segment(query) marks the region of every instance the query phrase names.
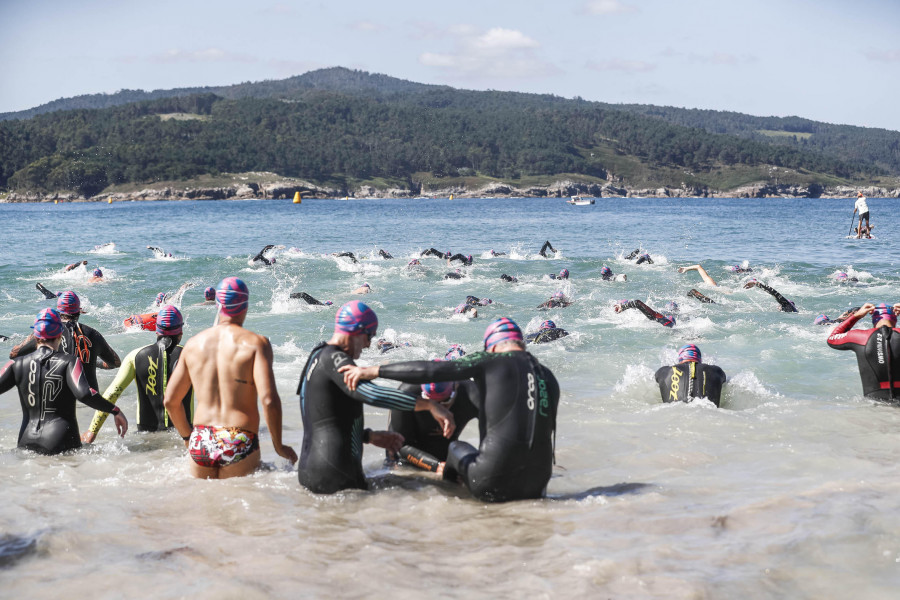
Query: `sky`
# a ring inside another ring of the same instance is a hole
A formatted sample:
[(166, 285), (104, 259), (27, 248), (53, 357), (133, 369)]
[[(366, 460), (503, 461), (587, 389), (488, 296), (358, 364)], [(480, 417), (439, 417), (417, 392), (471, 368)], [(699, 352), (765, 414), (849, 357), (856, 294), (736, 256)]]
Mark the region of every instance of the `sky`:
[(732, 111), (764, 116), (799, 116), (827, 122), (900, 130), (900, 0), (455, 0), (451, 2), (396, 0), (371, 1), (265, 0), (157, 0), (139, 3), (119, 0), (0, 0), (0, 112), (24, 110), (53, 100), (82, 94), (219, 85), (284, 78), (324, 67), (343, 66), (420, 82), (464, 88), (546, 93), (613, 103), (637, 103)]

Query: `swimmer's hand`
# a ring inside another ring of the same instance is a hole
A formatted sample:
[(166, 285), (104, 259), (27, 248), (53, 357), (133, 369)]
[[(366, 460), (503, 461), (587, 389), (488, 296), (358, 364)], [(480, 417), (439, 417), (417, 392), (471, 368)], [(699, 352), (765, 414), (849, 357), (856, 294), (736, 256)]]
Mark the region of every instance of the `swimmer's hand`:
[(436, 475), (442, 475), (444, 471), (444, 468), (446, 463), (445, 461), (441, 461), (438, 465), (435, 471)]
[(677, 272), (681, 274), (691, 270), (695, 270), (697, 266), (695, 264), (694, 266), (686, 267), (681, 267), (677, 269)]
[(278, 455), (290, 461), (292, 465), (297, 462), (298, 458), (296, 453), (291, 446), (286, 445), (282, 444), (280, 447), (276, 447), (275, 450)]
[(126, 418), (121, 411), (118, 414), (114, 415), (115, 423), (118, 433), (120, 437), (124, 437), (128, 429), (128, 423)]
[(428, 400), (420, 399), (417, 403), (416, 410), (421, 410), (420, 406), (420, 402), (428, 403), (426, 407), (430, 412), (432, 416), (441, 428), (443, 437), (449, 439), (455, 430), (455, 422), (452, 413), (445, 407), (442, 404)]
[(81, 435), (81, 441), (84, 443), (93, 443), (96, 437), (95, 432), (87, 431)]
[(369, 434), (369, 441), (368, 443), (377, 447), (383, 448), (392, 454), (397, 454), (402, 446), (405, 438), (399, 433), (387, 431), (371, 431)]
[(894, 314), (900, 316), (900, 303), (898, 303), (892, 306)]
[(351, 392), (356, 390), (360, 380), (371, 380), (377, 378), (380, 370), (377, 366), (361, 367), (354, 365), (346, 365), (338, 369), (338, 373), (343, 373), (344, 379), (344, 383)]
[(874, 303), (865, 303), (855, 314), (856, 317), (859, 318), (863, 317), (868, 314), (872, 313), (875, 307)]

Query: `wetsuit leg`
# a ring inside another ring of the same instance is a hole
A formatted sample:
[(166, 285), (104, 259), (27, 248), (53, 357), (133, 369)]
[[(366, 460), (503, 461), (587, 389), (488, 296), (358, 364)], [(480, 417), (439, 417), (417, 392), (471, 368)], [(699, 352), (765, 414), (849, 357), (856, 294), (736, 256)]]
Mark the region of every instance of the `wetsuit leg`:
[(444, 479), (448, 479), (453, 480), (460, 476), (468, 482), (468, 470), (470, 465), (474, 462), (478, 455), (478, 450), (469, 443), (460, 441), (455, 441), (450, 443), (448, 450), (448, 455), (443, 474)]

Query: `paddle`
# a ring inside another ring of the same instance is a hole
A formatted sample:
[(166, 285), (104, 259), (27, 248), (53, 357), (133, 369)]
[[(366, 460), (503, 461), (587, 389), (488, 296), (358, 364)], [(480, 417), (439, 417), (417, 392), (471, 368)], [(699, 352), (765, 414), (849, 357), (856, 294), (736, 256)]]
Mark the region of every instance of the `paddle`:
[(57, 294), (55, 294), (50, 291), (40, 283), (36, 283), (36, 289), (40, 291), (47, 299), (53, 299), (53, 300), (57, 299)]
[(854, 221), (857, 210), (858, 209), (854, 208), (853, 215), (852, 213), (850, 228), (848, 232), (848, 236), (852, 235), (853, 225)]

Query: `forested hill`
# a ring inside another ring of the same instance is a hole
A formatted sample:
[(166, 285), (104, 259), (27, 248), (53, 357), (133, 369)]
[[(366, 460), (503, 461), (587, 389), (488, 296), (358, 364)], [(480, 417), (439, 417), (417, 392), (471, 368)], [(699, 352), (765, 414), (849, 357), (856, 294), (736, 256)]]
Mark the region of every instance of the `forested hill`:
[(426, 85), (345, 69), (327, 69), (284, 80), (242, 84), (200, 93), (181, 95), (100, 109), (58, 111), (29, 118), (0, 122), (0, 189), (41, 191), (74, 190), (89, 197), (115, 184), (182, 180), (206, 174), (265, 171), (345, 188), (378, 180), (414, 190), (424, 177), (500, 178), (509, 180), (577, 174), (627, 185), (686, 185), (724, 189), (758, 179), (767, 168), (793, 171), (806, 184), (871, 181), (895, 172), (888, 147), (878, 161), (818, 149), (809, 143), (788, 144), (769, 136), (741, 132), (715, 133), (699, 123), (673, 123), (680, 109), (658, 109), (672, 114), (644, 114), (641, 109), (543, 95), (488, 91), (481, 92)]

